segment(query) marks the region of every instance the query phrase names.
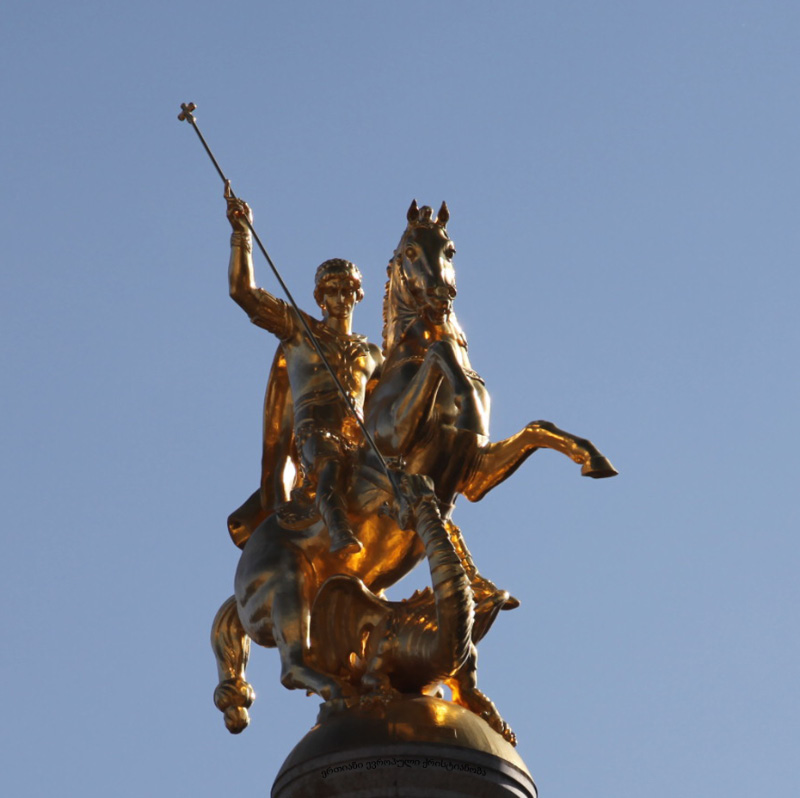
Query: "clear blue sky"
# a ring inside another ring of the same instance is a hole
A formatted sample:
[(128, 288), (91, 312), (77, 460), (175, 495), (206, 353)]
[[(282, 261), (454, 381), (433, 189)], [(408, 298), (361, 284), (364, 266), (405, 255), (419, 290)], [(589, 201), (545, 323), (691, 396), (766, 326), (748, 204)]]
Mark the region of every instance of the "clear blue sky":
[[(296, 296), (310, 309), (313, 269), (327, 257), (348, 257), (363, 269), (367, 294), (354, 326), (377, 341), (384, 268), (400, 235), (408, 202), (449, 203), (460, 290), (456, 305), (475, 365), (494, 395), (492, 437), (500, 438), (541, 417), (595, 440), (622, 472), (616, 480), (586, 481), (568, 459), (543, 451), (479, 505), (458, 504), (456, 515), (482, 571), (523, 600), (520, 609), (503, 615), (481, 647), (480, 683), (514, 728), (543, 798), (792, 795), (798, 787), (798, 349), (800, 5), (792, 0), (478, 2), (46, 2), (7, 0), (0, 15), (0, 156), (5, 187), (0, 196), (3, 550), (0, 562), (3, 710), (0, 728), (0, 785), (7, 796), (174, 796), (263, 795), (295, 741), (313, 724), (318, 701), (280, 687), (276, 651), (254, 649), (249, 673), (258, 694), (249, 730), (232, 738), (210, 698), (217, 679), (207, 634), (217, 606), (230, 594), (238, 551), (227, 538), (224, 519), (259, 479), (259, 411), (274, 343), (226, 297), (228, 234), (219, 182), (190, 128), (176, 119), (181, 101), (195, 101), (202, 126)], [(396, 594), (427, 584), (420, 570)], [(260, 263), (261, 284), (276, 287)]]

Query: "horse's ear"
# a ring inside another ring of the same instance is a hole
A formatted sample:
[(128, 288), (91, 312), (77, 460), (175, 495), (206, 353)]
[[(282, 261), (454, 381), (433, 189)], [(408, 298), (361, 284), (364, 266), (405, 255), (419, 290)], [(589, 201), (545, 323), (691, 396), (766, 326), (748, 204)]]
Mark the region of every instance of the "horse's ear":
[(407, 218), (408, 222), (414, 222), (418, 220), (419, 214), (419, 210), (416, 199), (413, 199), (407, 213)]
[(445, 228), (450, 217), (449, 210), (445, 201), (443, 201), (437, 215), (436, 222), (437, 225)]

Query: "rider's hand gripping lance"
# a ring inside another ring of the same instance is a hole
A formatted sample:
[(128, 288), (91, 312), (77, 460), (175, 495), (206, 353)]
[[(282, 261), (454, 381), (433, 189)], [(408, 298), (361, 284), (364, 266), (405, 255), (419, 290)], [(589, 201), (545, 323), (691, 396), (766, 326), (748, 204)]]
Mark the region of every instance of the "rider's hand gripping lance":
[[(351, 398), (346, 391), (337, 375), (331, 366), (310, 326), (272, 260), (251, 222), (245, 214), (244, 219), (254, 239), (302, 324), (305, 331), (343, 398), (347, 407), (355, 419), (365, 439), (377, 457), (393, 488), (396, 495), (400, 495), (399, 486), (395, 475), (389, 467), (373, 438), (365, 426), (354, 406)], [(237, 199), (230, 186), (230, 182), (225, 175), (197, 125), (193, 112), (197, 107), (195, 103), (181, 103), (181, 112), (178, 116), (179, 121), (188, 121), (194, 130), (226, 187), (227, 196)]]

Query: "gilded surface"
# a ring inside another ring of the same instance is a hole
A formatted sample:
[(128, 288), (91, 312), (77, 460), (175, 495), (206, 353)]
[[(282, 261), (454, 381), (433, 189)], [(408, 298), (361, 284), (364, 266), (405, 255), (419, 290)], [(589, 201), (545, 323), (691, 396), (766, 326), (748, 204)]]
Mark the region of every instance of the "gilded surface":
[(442, 746), (457, 744), (476, 752), (486, 753), (511, 763), (525, 773), (530, 775), (524, 762), (515, 750), (500, 736), (495, 734), (472, 713), (449, 701), (428, 697), (406, 696), (401, 700), (383, 704), (375, 710), (357, 706), (345, 712), (327, 713), (327, 705), (323, 705), (318, 722), (294, 750), (282, 767), (283, 772), (319, 757), (326, 756), (345, 750), (350, 757), (359, 747), (369, 746), (375, 749), (409, 743), (418, 745), (431, 744)]
[[(323, 318), (304, 317), (319, 346), (318, 352), (294, 309), (255, 284), (250, 240), (251, 216), (248, 206), (225, 190), (232, 233), (229, 270), (230, 294), (255, 324), (278, 338), (264, 404), (261, 486), (229, 517), (229, 533), (242, 552), (231, 596), (216, 615), (211, 633), (220, 679), (213, 698), (233, 733), (244, 730), (254, 694), (244, 675), (251, 642), (280, 650), (282, 684), (322, 696), (330, 712), (347, 707), (385, 706), (401, 694), (437, 695), (448, 685), (454, 702), (478, 715), (510, 743), (516, 739), (492, 702), (477, 687), (476, 644), (486, 635), (499, 611), (519, 603), (480, 574), (450, 513), (460, 493), (475, 502), (513, 473), (537, 448), (553, 448), (580, 464), (583, 476), (612, 477), (617, 472), (591, 442), (562, 431), (547, 421), (535, 421), (504, 441), (489, 441), (489, 393), (468, 358), (466, 338), (455, 316), (455, 247), (447, 229), (450, 214), (444, 202), (438, 212), (411, 203), (404, 232), (389, 262), (383, 308), (383, 340), (380, 348), (352, 331), (353, 311), (362, 295), (358, 268), (344, 260), (327, 261), (318, 268), (314, 297)], [(430, 585), (405, 601), (387, 601), (382, 592), (424, 559), (428, 562)], [(391, 476), (365, 441), (357, 415), (392, 468)], [(343, 395), (324, 366), (321, 351), (344, 389)]]

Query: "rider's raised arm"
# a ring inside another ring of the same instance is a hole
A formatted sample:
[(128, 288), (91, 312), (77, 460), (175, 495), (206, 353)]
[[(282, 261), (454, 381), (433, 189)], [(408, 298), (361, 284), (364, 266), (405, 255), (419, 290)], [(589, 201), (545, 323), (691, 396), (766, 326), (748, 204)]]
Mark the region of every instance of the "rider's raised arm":
[(226, 184), (227, 215), (233, 229), (229, 267), (229, 294), (245, 311), (253, 322), (282, 338), (288, 337), (292, 327), (292, 314), (287, 304), (256, 285), (252, 257), (252, 236), (246, 219), (252, 224), (252, 214), (246, 202), (232, 196), (229, 188)]

